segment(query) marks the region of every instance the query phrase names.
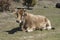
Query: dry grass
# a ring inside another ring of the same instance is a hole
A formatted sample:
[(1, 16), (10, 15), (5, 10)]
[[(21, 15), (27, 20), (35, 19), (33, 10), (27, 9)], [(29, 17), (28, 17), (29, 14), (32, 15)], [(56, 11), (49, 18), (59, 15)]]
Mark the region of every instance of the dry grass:
[(10, 34), (7, 32), (5, 31), (8, 31), (18, 27), (19, 26), (18, 23), (15, 22), (16, 18), (15, 20), (14, 14), (8, 12), (6, 13), (0, 13), (0, 40), (60, 40), (60, 9), (52, 7), (46, 8), (41, 7), (43, 8), (40, 7), (40, 6), (36, 6), (32, 9), (34, 10), (29, 11), (31, 10), (28, 11), (37, 15), (38, 14), (39, 15), (43, 15), (47, 17), (51, 20), (52, 24), (52, 27), (53, 25), (56, 29), (55, 30), (51, 30), (47, 31), (48, 30), (39, 31), (39, 30), (31, 32), (32, 33), (28, 33), (17, 30), (14, 34)]

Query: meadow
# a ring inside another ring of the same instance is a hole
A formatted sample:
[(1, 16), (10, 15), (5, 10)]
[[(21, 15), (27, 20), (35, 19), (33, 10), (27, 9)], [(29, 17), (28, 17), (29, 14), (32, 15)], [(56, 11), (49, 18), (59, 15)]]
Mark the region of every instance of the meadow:
[[(19, 25), (20, 24), (16, 23), (15, 15), (13, 13), (5, 12), (0, 12), (0, 40), (60, 40), (60, 9), (58, 8), (53, 7), (43, 8), (44, 7), (40, 8), (39, 6), (35, 7), (34, 6), (33, 10), (29, 10), (27, 11), (36, 15), (43, 15), (50, 19), (53, 27), (55, 27), (55, 30), (45, 30), (41, 31), (39, 30), (28, 33), (28, 32), (19, 31)], [(10, 33), (6, 31), (13, 31), (14, 29), (15, 31), (14, 33)], [(15, 30), (15, 29), (16, 29), (17, 30)]]

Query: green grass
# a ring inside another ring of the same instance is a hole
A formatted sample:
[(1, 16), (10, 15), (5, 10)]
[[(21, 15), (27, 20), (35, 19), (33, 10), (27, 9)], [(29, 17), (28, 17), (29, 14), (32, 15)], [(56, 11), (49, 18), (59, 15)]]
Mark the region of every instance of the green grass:
[(5, 13), (8, 15), (4, 15), (4, 13), (1, 13), (0, 16), (0, 40), (60, 40), (60, 9), (54, 8), (37, 8), (35, 9), (34, 9), (31, 11), (30, 12), (37, 15), (43, 15), (50, 19), (52, 24), (52, 27), (53, 25), (56, 29), (55, 30), (51, 30), (47, 31), (48, 30), (39, 31), (39, 30), (31, 32), (32, 33), (21, 32), (23, 31), (18, 31), (13, 34), (7, 34), (9, 33), (4, 31), (12, 30), (14, 28), (18, 27), (18, 23), (15, 22), (16, 19), (15, 18), (13, 14)]

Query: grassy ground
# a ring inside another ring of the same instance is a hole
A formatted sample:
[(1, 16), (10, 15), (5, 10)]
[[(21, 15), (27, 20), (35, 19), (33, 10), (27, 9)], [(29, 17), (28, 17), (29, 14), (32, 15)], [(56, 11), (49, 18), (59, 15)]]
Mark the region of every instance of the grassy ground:
[[(39, 8), (39, 7), (35, 7), (35, 8), (33, 8), (33, 10), (29, 11), (30, 12), (37, 15), (38, 14), (38, 15), (43, 15), (50, 19), (53, 27), (57, 28), (55, 30), (49, 30), (48, 32), (47, 30), (39, 31), (38, 29), (37, 31), (34, 31), (30, 33), (26, 33), (26, 32), (18, 31), (18, 30), (15, 30), (18, 27), (18, 23), (15, 22), (16, 19), (15, 19), (14, 14), (10, 13), (7, 12), (7, 13), (2, 13), (0, 12), (0, 40), (60, 40), (60, 9), (57, 8), (49, 7), (49, 8)], [(16, 31), (14, 34), (10, 34), (7, 32), (5, 32), (10, 30), (12, 31), (12, 29)], [(16, 28), (14, 29), (14, 28)]]

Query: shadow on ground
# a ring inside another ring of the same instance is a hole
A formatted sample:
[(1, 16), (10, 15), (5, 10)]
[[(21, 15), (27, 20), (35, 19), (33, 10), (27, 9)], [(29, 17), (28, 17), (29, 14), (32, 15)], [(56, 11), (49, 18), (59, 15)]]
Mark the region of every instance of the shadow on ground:
[(19, 28), (21, 27), (16, 27), (18, 28), (14, 28), (10, 30), (4, 32), (8, 32), (8, 34), (13, 34), (18, 31), (23, 31)]
[(18, 31), (22, 31), (21, 27), (23, 23), (23, 22), (19, 24), (19, 27), (11, 29), (12, 30), (4, 31), (9, 33), (7, 34), (13, 34)]

